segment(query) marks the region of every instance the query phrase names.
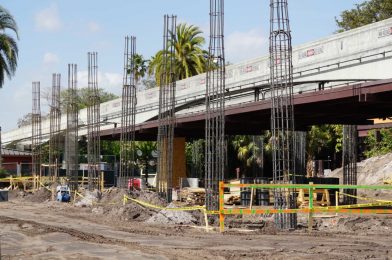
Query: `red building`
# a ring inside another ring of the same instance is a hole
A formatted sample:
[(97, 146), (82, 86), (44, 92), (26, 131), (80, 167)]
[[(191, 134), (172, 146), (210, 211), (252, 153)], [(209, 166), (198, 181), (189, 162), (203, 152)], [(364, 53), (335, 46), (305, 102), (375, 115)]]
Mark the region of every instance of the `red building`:
[(15, 176), (21, 174), (26, 175), (24, 174), (29, 174), (31, 170), (32, 159), (32, 155), (30, 152), (22, 151), (15, 150), (6, 148), (1, 148), (2, 166), (6, 171)]

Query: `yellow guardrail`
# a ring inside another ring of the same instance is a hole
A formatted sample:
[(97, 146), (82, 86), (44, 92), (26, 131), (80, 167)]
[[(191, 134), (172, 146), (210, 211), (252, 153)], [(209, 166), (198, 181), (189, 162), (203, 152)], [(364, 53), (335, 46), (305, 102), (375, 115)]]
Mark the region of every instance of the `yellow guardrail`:
[[(51, 190), (44, 186), (44, 184), (48, 184), (56, 182), (63, 183), (63, 184), (69, 181), (66, 177), (58, 177), (56, 181), (54, 177), (44, 176), (33, 176), (15, 177), (12, 176), (4, 178), (0, 178), (0, 183), (10, 183), (10, 185), (8, 189), (12, 189), (17, 187), (20, 184), (24, 186), (24, 190), (27, 191), (26, 184), (32, 184), (32, 190), (36, 190), (37, 189), (41, 186), (49, 190)], [(98, 183), (100, 189), (103, 190), (104, 188), (104, 173), (102, 172), (97, 178), (93, 178), (94, 182)], [(79, 184), (83, 185), (88, 183), (88, 177), (82, 176), (78, 178), (78, 184)]]

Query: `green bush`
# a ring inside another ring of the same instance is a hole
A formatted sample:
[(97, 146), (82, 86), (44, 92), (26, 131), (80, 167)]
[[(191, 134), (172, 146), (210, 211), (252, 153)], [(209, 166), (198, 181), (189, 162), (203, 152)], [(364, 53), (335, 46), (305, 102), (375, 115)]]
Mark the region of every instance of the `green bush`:
[(392, 128), (384, 128), (386, 129), (381, 129), (380, 132), (379, 140), (377, 140), (376, 131), (374, 130), (369, 131), (368, 135), (365, 140), (365, 144), (367, 145), (367, 149), (364, 153), (368, 158), (370, 157), (383, 155), (392, 152)]
[(3, 178), (8, 177), (8, 173), (4, 168), (0, 168), (0, 178)]

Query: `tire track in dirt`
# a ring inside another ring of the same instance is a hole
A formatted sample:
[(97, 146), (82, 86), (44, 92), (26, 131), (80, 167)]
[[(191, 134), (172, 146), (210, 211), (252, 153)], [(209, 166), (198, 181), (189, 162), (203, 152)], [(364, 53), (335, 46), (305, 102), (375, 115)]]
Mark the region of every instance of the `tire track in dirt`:
[[(178, 252), (174, 247), (168, 250), (159, 249), (155, 247), (151, 247), (143, 246), (136, 242), (124, 241), (124, 240), (106, 237), (104, 235), (100, 235), (81, 231), (75, 229), (44, 224), (33, 221), (14, 218), (4, 216), (0, 216), (0, 223), (5, 224), (15, 224), (21, 227), (26, 224), (31, 225), (34, 229), (38, 230), (38, 229), (42, 230), (46, 233), (65, 233), (71, 236), (87, 242), (101, 244), (110, 244), (118, 246), (122, 246), (129, 249), (138, 250), (142, 252), (170, 257), (170, 259), (194, 259), (189, 256), (189, 252), (187, 253)], [(34, 232), (29, 232), (30, 236), (34, 236)], [(42, 231), (38, 232), (42, 234)]]

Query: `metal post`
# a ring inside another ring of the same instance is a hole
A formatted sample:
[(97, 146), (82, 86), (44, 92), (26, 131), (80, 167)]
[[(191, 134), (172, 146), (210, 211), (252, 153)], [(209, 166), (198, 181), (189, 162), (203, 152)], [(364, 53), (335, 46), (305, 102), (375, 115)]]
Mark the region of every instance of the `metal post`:
[[(40, 98), (40, 82), (33, 82), (32, 85), (33, 98), (32, 111), (32, 175), (35, 177), (41, 177), (41, 151), (40, 147), (41, 143), (41, 121)], [(33, 187), (36, 188), (38, 187)]]
[(88, 52), (88, 93), (87, 124), (87, 134), (88, 168), (88, 189), (91, 191), (95, 189), (100, 190), (101, 185), (99, 185), (100, 159), (100, 100), (98, 84), (98, 52)]
[(172, 200), (173, 156), (174, 131), (175, 113), (175, 97), (176, 81), (177, 77), (175, 67), (175, 54), (176, 16), (172, 16), (164, 15), (164, 22), (163, 46), (162, 59), (162, 71), (160, 76), (159, 103), (158, 126), (157, 148), (158, 154), (157, 177), (157, 182), (158, 192), (170, 202)]
[[(357, 185), (357, 126), (353, 125), (344, 125), (343, 128), (343, 185)], [(343, 203), (348, 205), (357, 203), (357, 199), (349, 196), (343, 195)], [(344, 189), (343, 193), (355, 196), (357, 195), (357, 189)]]
[[(271, 123), (273, 155), (273, 183), (295, 183), (295, 166), (294, 133), (293, 85), (293, 77), (292, 54), (291, 35), (288, 12), (288, 5), (287, 0), (270, 0), (270, 77), (272, 93), (271, 102)], [(290, 209), (296, 207), (295, 193), (293, 189), (275, 189), (274, 194), (274, 207), (277, 209)], [(279, 213), (275, 215), (275, 223), (278, 229), (289, 229), (296, 228), (297, 218), (296, 213)]]
[(295, 183), (301, 183), (302, 179), (301, 177), (307, 176), (306, 175), (306, 152), (307, 136), (307, 132), (301, 131), (296, 131), (295, 134), (295, 173), (294, 171), (295, 177)]
[(224, 232), (224, 223), (225, 219), (224, 210), (224, 183), (225, 182), (221, 181), (219, 183), (219, 212), (220, 228), (220, 232)]
[(207, 210), (218, 210), (219, 206), (219, 191), (218, 182), (224, 179), (225, 163), (225, 142), (224, 138), (225, 128), (225, 101), (224, 97), (225, 87), (225, 66), (224, 43), (224, 0), (210, 0), (210, 35), (209, 52), (206, 79), (206, 104), (205, 135), (205, 177), (206, 199), (206, 206)]
[(124, 58), (123, 86), (122, 93), (121, 131), (120, 142), (120, 169), (117, 181), (117, 185), (122, 188), (127, 188), (127, 183), (129, 178), (134, 175), (135, 159), (134, 152), (135, 154), (135, 127), (136, 105), (137, 102), (136, 97), (135, 70), (134, 58), (136, 53), (136, 37), (130, 36), (125, 37)]
[(76, 191), (78, 188), (78, 172), (79, 166), (78, 162), (79, 158), (78, 149), (78, 117), (77, 94), (77, 64), (68, 64), (68, 81), (67, 104), (67, 117), (66, 140), (65, 154), (66, 174), (71, 191)]
[(52, 74), (52, 96), (50, 108), (50, 126), (49, 149), (49, 176), (52, 177), (54, 182), (57, 182), (59, 169), (58, 164), (60, 153), (60, 129), (61, 119), (60, 98), (61, 78), (61, 74)]
[(310, 233), (312, 231), (313, 223), (313, 219), (314, 201), (314, 195), (313, 197), (314, 188), (311, 186), (313, 186), (313, 182), (311, 182), (308, 184), (312, 187), (310, 187), (308, 193), (309, 191), (309, 207), (308, 224), (308, 229)]

